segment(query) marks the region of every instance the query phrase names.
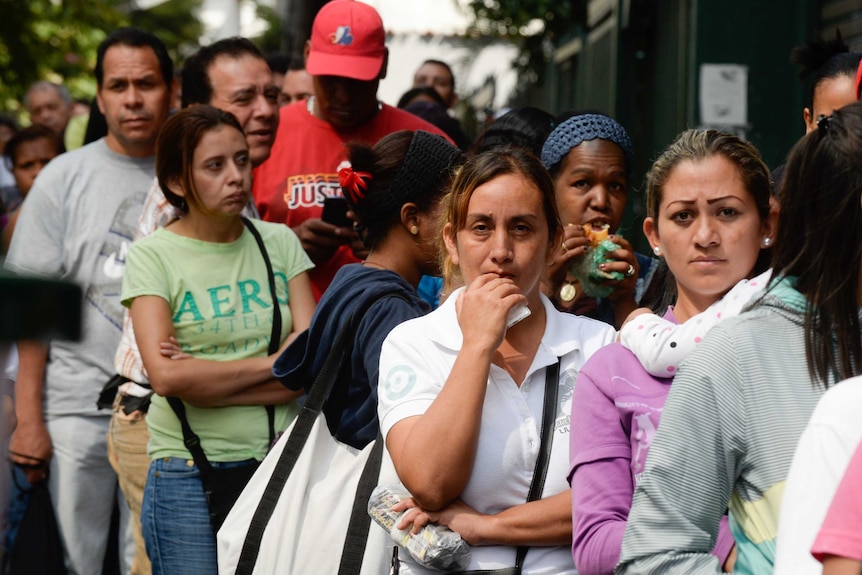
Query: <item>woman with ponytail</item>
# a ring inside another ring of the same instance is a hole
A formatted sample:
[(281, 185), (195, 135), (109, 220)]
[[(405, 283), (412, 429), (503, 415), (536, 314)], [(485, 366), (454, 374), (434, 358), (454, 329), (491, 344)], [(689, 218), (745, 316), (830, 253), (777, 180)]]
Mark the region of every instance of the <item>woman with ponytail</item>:
[[(738, 551), (734, 574), (789, 573), (776, 559), (776, 546), (794, 545), (775, 528), (785, 515), (781, 500), (792, 501), (797, 494), (787, 479), (796, 448), (826, 388), (862, 374), (862, 169), (862, 102), (835, 111), (795, 145), (789, 156), (773, 256), (773, 277), (764, 295), (740, 315), (714, 326), (680, 367), (662, 411), (661, 424), (651, 444), (642, 479), (637, 485), (615, 573), (720, 573), (720, 563), (710, 554), (722, 515), (729, 509), (730, 525)], [(818, 527), (817, 511), (798, 515)]]
[(377, 437), (377, 389), (380, 349), (390, 330), (402, 322), (426, 314), (431, 308), (415, 292), (421, 276), (436, 274), (438, 269), (437, 220), (438, 206), (448, 187), (453, 171), (461, 163), (461, 152), (441, 137), (425, 132), (404, 130), (386, 136), (373, 147), (358, 143), (348, 145), (348, 165), (339, 170), (340, 183), (356, 222), (354, 226), (370, 253), (364, 262), (342, 267), (319, 302), (309, 329), (290, 345), (274, 365), (274, 373), (287, 387), (298, 389), (313, 382), (344, 323), (358, 310), (375, 300), (359, 320), (349, 366), (352, 384), (344, 388), (335, 387), (324, 408), (328, 426), (337, 440), (361, 449)]

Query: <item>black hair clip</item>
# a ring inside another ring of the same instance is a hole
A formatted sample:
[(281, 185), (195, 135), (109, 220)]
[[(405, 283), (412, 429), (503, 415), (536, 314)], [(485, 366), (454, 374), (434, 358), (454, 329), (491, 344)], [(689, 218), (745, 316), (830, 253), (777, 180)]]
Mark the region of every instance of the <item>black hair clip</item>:
[(820, 137), (824, 137), (827, 133), (831, 124), (832, 116), (822, 116), (817, 122), (818, 129)]

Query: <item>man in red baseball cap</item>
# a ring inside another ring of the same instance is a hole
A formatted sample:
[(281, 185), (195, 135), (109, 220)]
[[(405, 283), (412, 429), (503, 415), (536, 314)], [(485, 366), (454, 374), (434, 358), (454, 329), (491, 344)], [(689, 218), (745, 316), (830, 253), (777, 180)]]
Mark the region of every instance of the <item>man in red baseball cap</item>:
[(316, 267), (310, 274), (315, 295), (318, 299), (341, 266), (364, 259), (365, 249), (350, 226), (341, 226), (321, 220), (324, 199), (342, 195), (337, 173), (340, 164), (346, 161), (344, 143), (358, 141), (374, 144), (385, 135), (403, 129), (427, 131), (447, 137), (438, 128), (406, 112), (377, 101), (378, 82), (386, 75), (388, 57), (383, 22), (374, 7), (355, 0), (333, 0), (323, 6), (314, 20), (311, 37), (305, 47), (306, 69), (313, 79), (314, 95), (306, 101), (291, 104), (281, 109), (279, 127), (270, 159), (262, 164), (255, 174), (253, 193), (262, 218), (268, 221), (284, 222), (296, 232)]

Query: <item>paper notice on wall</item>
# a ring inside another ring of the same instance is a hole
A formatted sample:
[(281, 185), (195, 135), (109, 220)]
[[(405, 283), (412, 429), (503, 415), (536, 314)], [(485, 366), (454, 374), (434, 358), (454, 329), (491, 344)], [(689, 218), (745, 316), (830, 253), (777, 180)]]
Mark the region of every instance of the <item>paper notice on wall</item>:
[(748, 66), (733, 64), (702, 64), (700, 68), (700, 110), (701, 124), (706, 125), (733, 126), (745, 126), (747, 122), (747, 90)]

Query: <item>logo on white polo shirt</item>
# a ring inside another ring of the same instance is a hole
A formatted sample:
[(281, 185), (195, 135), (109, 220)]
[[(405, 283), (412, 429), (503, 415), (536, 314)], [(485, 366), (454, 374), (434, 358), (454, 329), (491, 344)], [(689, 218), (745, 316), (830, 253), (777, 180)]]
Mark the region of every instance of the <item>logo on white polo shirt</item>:
[(384, 388), (387, 398), (391, 400), (398, 400), (403, 398), (412, 390), (416, 383), (416, 373), (413, 368), (408, 365), (399, 365), (391, 368), (385, 379)]

